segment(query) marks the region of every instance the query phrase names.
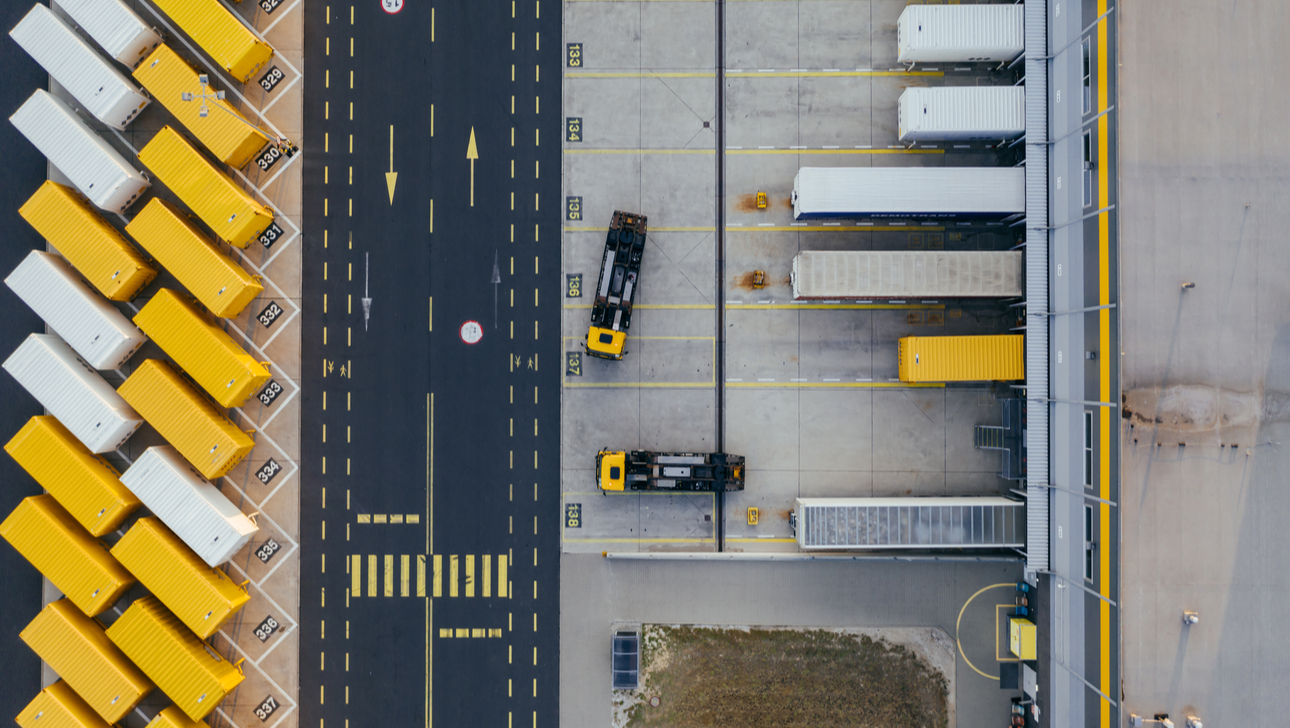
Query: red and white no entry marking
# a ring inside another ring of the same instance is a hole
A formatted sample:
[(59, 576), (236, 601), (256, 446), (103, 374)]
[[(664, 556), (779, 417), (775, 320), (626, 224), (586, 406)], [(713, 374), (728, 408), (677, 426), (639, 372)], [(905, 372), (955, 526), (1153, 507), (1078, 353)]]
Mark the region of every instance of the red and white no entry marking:
[(396, 14), (403, 8), (404, 0), (381, 0), (382, 9), (389, 14)]
[(468, 344), (476, 344), (482, 339), (483, 333), (482, 326), (476, 321), (472, 320), (468, 320), (460, 327), (460, 337), (462, 341)]

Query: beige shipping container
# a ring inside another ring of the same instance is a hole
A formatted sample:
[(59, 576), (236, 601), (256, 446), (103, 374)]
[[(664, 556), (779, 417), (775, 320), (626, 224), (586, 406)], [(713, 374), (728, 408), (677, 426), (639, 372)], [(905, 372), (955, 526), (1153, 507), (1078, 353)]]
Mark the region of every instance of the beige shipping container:
[(0, 526), (0, 534), (79, 608), (88, 615), (94, 616), (111, 607), (136, 580), (116, 559), (49, 495), (26, 497)]
[(144, 728), (209, 728), (208, 724), (203, 721), (195, 721), (189, 718), (176, 705), (171, 705), (158, 713), (156, 717)]
[(60, 599), (47, 605), (20, 634), (21, 639), (90, 706), (106, 721), (113, 723), (124, 717), (156, 687), (108, 638), (98, 622), (82, 613), (68, 599)]
[(65, 681), (60, 680), (41, 691), (36, 698), (23, 709), (15, 719), (21, 728), (111, 728), (110, 724), (102, 719), (94, 710), (81, 699)]
[(245, 248), (273, 222), (274, 216), (271, 208), (259, 202), (221, 170), (212, 165), (190, 142), (171, 127), (166, 125), (137, 153), (140, 160), (223, 240), (239, 248)]
[(34, 416), (5, 446), (5, 450), (93, 536), (98, 537), (114, 530), (142, 504), (120, 481), (120, 473), (103, 458), (93, 453), (64, 427), (54, 416)]
[(205, 477), (212, 480), (226, 474), (254, 448), (254, 439), (239, 428), (186, 381), (166, 362), (150, 359), (139, 366), (118, 389), (122, 397)]
[(249, 599), (249, 594), (218, 568), (210, 567), (157, 518), (145, 517), (137, 521), (112, 549), (111, 553), (128, 569), (177, 617), (201, 639), (207, 639), (217, 631), (224, 622), (239, 611)]
[(134, 322), (147, 336), (155, 341), (185, 372), (223, 407), (239, 407), (271, 377), (264, 363), (257, 361), (243, 349), (220, 327), (208, 321), (190, 300), (169, 289), (162, 289), (135, 315)]
[(205, 306), (218, 317), (234, 318), (255, 298), (263, 292), (259, 277), (250, 275), (236, 262), (226, 255), (175, 206), (159, 198), (153, 198), (126, 227), (126, 231)]
[(20, 215), (60, 252), (86, 280), (110, 300), (127, 301), (135, 297), (139, 291), (156, 277), (157, 271), (130, 243), (73, 189), (47, 180), (19, 210)]
[(243, 679), (240, 669), (229, 663), (199, 639), (155, 597), (150, 596), (135, 601), (123, 615), (107, 629), (107, 636), (155, 682), (160, 689), (192, 720), (201, 720), (214, 710)]

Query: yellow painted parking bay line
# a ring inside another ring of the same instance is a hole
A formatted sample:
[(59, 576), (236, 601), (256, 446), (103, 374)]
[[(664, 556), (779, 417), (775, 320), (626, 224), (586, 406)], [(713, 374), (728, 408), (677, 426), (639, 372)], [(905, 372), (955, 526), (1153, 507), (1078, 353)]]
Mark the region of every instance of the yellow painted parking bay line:
[(939, 310), (947, 308), (944, 304), (751, 304), (729, 303), (725, 306), (727, 310), (744, 310), (748, 309), (779, 310), (801, 309), (812, 310)]
[(893, 155), (916, 154), (944, 154), (945, 150), (937, 148), (930, 149), (922, 148), (877, 149), (873, 148), (849, 149), (842, 148), (834, 149), (813, 149), (776, 148), (772, 149), (726, 149), (726, 155), (823, 155), (827, 154), (842, 155)]
[(727, 382), (725, 386), (729, 388), (945, 388), (945, 383), (871, 382), (793, 382)]

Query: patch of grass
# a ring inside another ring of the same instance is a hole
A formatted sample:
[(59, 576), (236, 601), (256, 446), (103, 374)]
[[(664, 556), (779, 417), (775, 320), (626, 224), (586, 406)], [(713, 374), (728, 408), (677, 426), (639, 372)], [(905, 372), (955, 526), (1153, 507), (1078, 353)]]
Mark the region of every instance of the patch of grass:
[[(947, 684), (942, 675), (907, 649), (878, 640), (820, 630), (748, 630), (648, 626), (643, 640), (650, 648), (643, 653), (645, 703), (631, 712), (628, 728), (729, 726), (740, 728), (823, 728), (827, 727), (944, 728), (948, 723)], [(648, 706), (650, 696), (660, 699), (659, 707)]]

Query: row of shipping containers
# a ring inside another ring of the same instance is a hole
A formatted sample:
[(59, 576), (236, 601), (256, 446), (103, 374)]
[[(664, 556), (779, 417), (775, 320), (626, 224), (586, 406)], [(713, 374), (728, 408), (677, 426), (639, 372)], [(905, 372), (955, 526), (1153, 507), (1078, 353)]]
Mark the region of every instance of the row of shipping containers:
[[(51, 413), (31, 419), (4, 448), (48, 493), (24, 500), (0, 525), (0, 533), (66, 597), (47, 605), (20, 636), (62, 679), (45, 689), (16, 719), (25, 728), (51, 724), (106, 727), (119, 721), (156, 687), (176, 702), (149, 723), (150, 728), (195, 727), (242, 681), (241, 671), (204, 644), (250, 597), (218, 567), (249, 541), (257, 526), (210, 483), (248, 455), (254, 443), (220, 408), (239, 406), (269, 377), (265, 365), (246, 354), (199, 306), (223, 317), (235, 317), (264, 289), (176, 207), (155, 198), (125, 228), (153, 257), (145, 257), (93, 208), (120, 214), (137, 202), (152, 182), (76, 115), (74, 107), (39, 90), (10, 119), (80, 191), (48, 181), (22, 208), (22, 214), (62, 256), (34, 250), (5, 281), (58, 335), (32, 334), (3, 365)], [(271, 140), (222, 98), (196, 105), (181, 98), (206, 91), (197, 71), (162, 42), (161, 36), (119, 0), (64, 0), (58, 4), (72, 22), (38, 4), (10, 34), (67, 91), (83, 112), (112, 129), (122, 130), (154, 99), (159, 101), (221, 162), (241, 168)], [(225, 242), (244, 248), (273, 222), (272, 210), (254, 200), (173, 128), (167, 127), (139, 152), (140, 161)], [(184, 0), (157, 4), (234, 79), (244, 83), (274, 52), (218, 0)], [(118, 449), (146, 419), (172, 446), (149, 448), (122, 474), (100, 455)], [(147, 338), (155, 340), (187, 373), (187, 378), (165, 361), (146, 360), (115, 391), (96, 370), (121, 368)], [(197, 299), (162, 289), (130, 320), (109, 302), (131, 300), (157, 276), (157, 263), (172, 271)], [(94, 617), (115, 604), (137, 581), (153, 594), (136, 601), (107, 629)], [(118, 530), (143, 506), (154, 515), (135, 520), (109, 551), (98, 538)], [(77, 27), (133, 73), (133, 81), (98, 53)]]

